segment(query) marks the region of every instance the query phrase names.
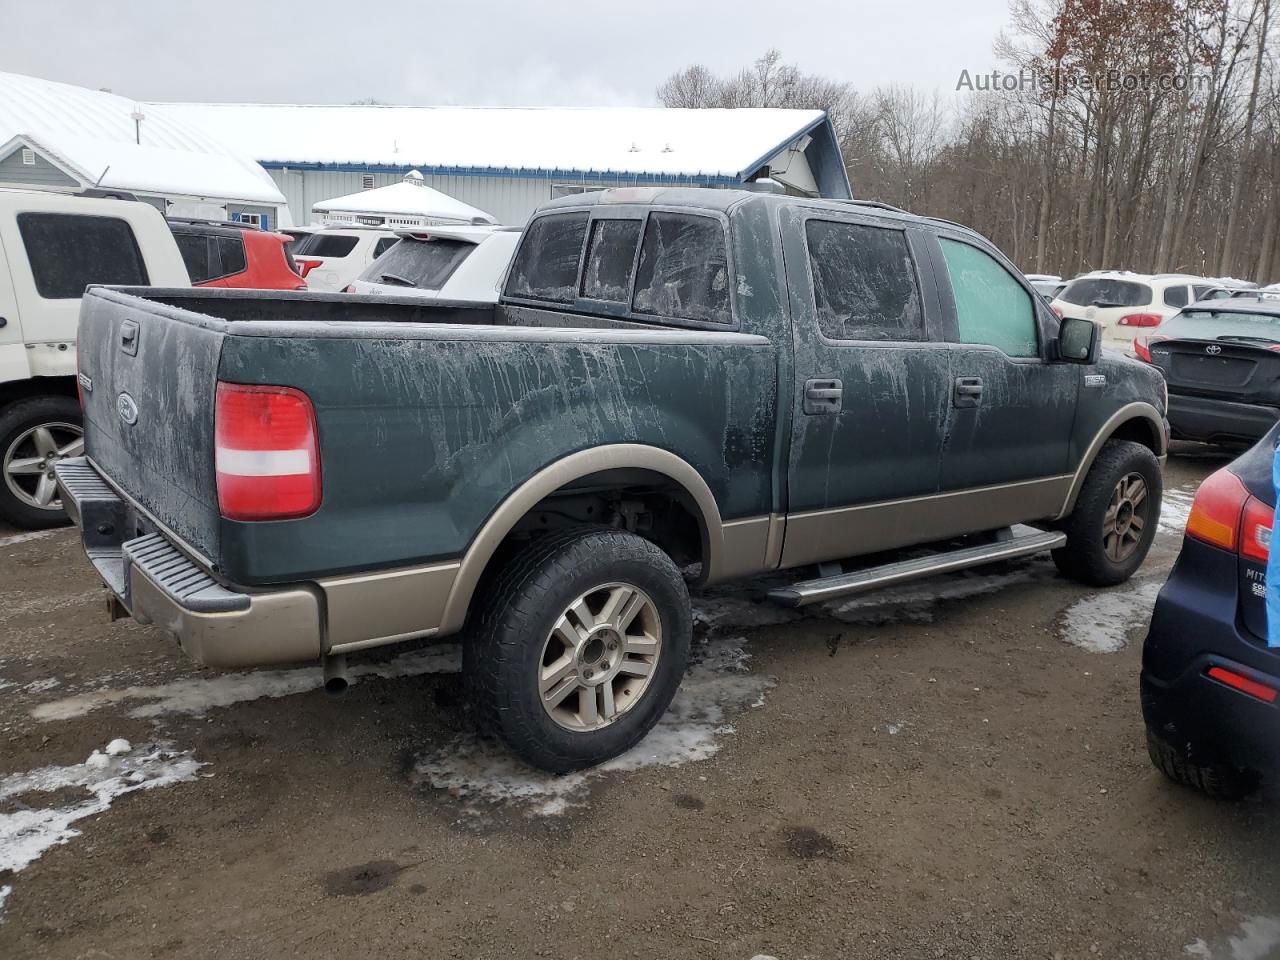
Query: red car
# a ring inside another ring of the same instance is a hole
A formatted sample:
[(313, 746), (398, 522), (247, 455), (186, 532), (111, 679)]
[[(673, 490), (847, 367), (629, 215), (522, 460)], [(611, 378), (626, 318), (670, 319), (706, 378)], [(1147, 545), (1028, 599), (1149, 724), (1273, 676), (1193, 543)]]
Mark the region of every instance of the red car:
[(306, 285), (286, 248), (292, 237), (239, 223), (169, 218), (168, 222), (194, 286), (295, 290), (306, 290)]

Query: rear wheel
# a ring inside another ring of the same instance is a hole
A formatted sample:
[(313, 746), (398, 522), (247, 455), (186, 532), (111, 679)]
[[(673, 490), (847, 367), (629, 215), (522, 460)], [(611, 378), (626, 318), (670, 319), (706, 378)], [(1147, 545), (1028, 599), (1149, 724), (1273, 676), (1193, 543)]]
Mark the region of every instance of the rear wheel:
[(666, 711), (684, 674), (692, 634), (688, 593), (679, 570), (660, 548), (636, 535), (612, 529), (580, 528), (543, 536), (513, 554), (478, 600), (479, 619), (464, 649), (464, 666), (479, 722), (531, 765), (556, 773), (593, 766), (625, 752), (641, 740)]
[(55, 464), (64, 458), (82, 455), (84, 450), (81, 412), (75, 399), (61, 396), (41, 396), (19, 401), (0, 413), (0, 471), (4, 479), (0, 487), (0, 516), (19, 527), (36, 529), (65, 524), (68, 520), (57, 495), (54, 473)]
[(1251, 773), (1225, 764), (1205, 763), (1191, 757), (1187, 751), (1178, 748), (1169, 743), (1157, 732), (1147, 727), (1148, 752), (1153, 765), (1170, 780), (1180, 785), (1188, 787), (1214, 799), (1227, 800), (1239, 800), (1257, 788), (1258, 778)]
[(1126, 581), (1142, 564), (1154, 539), (1159, 520), (1162, 480), (1159, 462), (1150, 449), (1136, 442), (1113, 440), (1106, 443), (1087, 474), (1074, 509), (1061, 525), (1068, 538), (1067, 545), (1053, 552), (1053, 558), (1060, 571), (1068, 577), (1095, 586), (1110, 586)]

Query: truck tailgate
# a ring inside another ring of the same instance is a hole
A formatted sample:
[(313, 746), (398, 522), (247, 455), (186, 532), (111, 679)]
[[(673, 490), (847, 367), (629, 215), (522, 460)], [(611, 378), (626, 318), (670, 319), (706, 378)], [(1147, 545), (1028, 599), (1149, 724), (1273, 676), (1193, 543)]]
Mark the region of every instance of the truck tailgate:
[(148, 513), (205, 558), (217, 558), (218, 515), (213, 459), (213, 410), (219, 360), (224, 336), (215, 320), (204, 326), (195, 314), (184, 320), (151, 308), (151, 303), (103, 289), (91, 290), (82, 301), (78, 346), (81, 391), (85, 410), (86, 454), (108, 478)]

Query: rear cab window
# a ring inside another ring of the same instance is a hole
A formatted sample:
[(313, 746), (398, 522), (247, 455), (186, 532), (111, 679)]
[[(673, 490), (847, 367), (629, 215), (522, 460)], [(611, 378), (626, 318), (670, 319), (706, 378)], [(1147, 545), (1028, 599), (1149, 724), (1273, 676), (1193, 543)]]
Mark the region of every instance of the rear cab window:
[(634, 313), (657, 317), (728, 325), (731, 321), (728, 259), (724, 228), (719, 220), (705, 216), (681, 213), (652, 212), (647, 219), (636, 274), (632, 308)]
[(457, 269), (477, 248), (474, 243), (448, 238), (423, 238), (406, 237), (395, 244), (365, 270), (360, 279), (364, 281), (427, 290), (440, 290)]
[(589, 217), (586, 211), (547, 215), (534, 220), (525, 232), (510, 272), (505, 292), (507, 296), (560, 303), (572, 303), (576, 298), (580, 263)]
[(28, 212), (18, 214), (16, 219), (39, 297), (50, 300), (80, 298), (88, 284), (149, 285), (149, 277), (135, 236), (129, 223), (121, 218), (73, 214)]
[(904, 233), (897, 229), (838, 221), (811, 219), (806, 224), (806, 237), (818, 325), (823, 335), (830, 340), (867, 341), (924, 341), (926, 333), (915, 265)]

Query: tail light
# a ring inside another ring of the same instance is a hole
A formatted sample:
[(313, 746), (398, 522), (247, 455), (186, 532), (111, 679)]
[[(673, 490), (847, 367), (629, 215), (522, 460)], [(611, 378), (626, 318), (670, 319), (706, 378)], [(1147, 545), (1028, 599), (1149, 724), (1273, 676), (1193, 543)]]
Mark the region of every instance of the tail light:
[(1122, 316), (1117, 322), (1117, 326), (1136, 327), (1154, 327), (1158, 326), (1162, 323), (1163, 319), (1160, 315), (1144, 313), (1137, 313)]
[(1207, 675), (1215, 680), (1266, 703), (1275, 703), (1280, 696), (1280, 692), (1273, 688), (1235, 671), (1219, 666), (1213, 666), (1207, 671)]
[(343, 290), (344, 294), (345, 293), (351, 294), (356, 292), (354, 285), (347, 285)]
[(226, 519), (252, 521), (298, 518), (313, 514), (320, 506), (322, 495), (317, 429), (313, 405), (305, 393), (293, 388), (218, 382), (215, 405), (215, 460), (217, 489), (220, 512)]
[(297, 272), (301, 278), (305, 278), (311, 270), (321, 265), (322, 261), (311, 259), (297, 259)]
[(1133, 342), (1133, 348), (1135, 353), (1139, 359), (1147, 363), (1154, 363), (1149, 347), (1156, 343), (1170, 339), (1169, 337), (1161, 335), (1148, 335), (1136, 337)]
[(1187, 536), (1238, 554), (1243, 557), (1265, 564), (1269, 556), (1269, 549), (1274, 509), (1250, 495), (1240, 480), (1227, 469), (1219, 469), (1202, 483), (1195, 497), (1186, 528)]

